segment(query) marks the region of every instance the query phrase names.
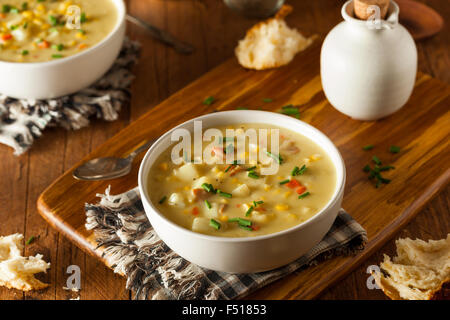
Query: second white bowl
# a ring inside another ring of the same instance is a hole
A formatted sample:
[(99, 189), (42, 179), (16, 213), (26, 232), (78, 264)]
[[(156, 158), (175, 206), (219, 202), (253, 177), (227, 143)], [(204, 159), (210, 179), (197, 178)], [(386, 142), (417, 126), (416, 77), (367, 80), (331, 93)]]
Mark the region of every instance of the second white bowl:
[(49, 99), (74, 93), (82, 89), (87, 87), (99, 79), (111, 67), (118, 55), (122, 46), (125, 34), (126, 25), (125, 21), (126, 11), (123, 0), (113, 0), (118, 14), (118, 20), (115, 27), (106, 38), (94, 46), (78, 54), (58, 60), (46, 62), (28, 63), (21, 63), (0, 61), (0, 93), (14, 98), (23, 99)]

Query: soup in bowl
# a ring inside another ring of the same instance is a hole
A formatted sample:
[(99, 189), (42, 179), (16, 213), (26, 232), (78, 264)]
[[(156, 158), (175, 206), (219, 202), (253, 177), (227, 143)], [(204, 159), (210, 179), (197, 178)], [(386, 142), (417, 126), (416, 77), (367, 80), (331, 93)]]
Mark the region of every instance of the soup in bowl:
[(100, 78), (111, 66), (119, 53), (125, 34), (125, 8), (123, 0), (54, 0), (50, 1), (30, 0), (26, 1), (18, 0), (0, 0), (0, 92), (14, 98), (43, 99), (53, 98), (73, 93), (88, 86)]
[[(334, 222), (342, 200), (345, 177), (345, 169), (341, 156), (330, 140), (316, 129), (301, 121), (284, 115), (260, 111), (229, 111), (210, 114), (189, 121), (173, 129), (161, 137), (149, 150), (143, 160), (139, 173), (139, 186), (145, 211), (156, 232), (167, 245), (187, 260), (210, 269), (229, 272), (255, 272), (269, 270), (287, 264), (305, 253), (321, 240)], [(195, 133), (198, 122), (205, 129)], [(181, 137), (183, 132), (188, 134), (178, 141), (173, 136)]]

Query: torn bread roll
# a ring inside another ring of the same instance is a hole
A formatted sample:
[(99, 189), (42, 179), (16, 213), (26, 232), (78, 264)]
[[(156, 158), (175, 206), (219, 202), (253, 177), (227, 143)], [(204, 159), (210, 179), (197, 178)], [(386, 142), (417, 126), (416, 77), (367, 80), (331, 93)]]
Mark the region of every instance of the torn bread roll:
[(374, 15), (374, 11), (370, 9), (369, 8), (369, 7), (375, 5), (379, 7), (380, 9), (380, 18), (383, 19), (385, 18), (389, 7), (390, 1), (391, 0), (354, 0), (354, 13), (356, 17), (362, 20), (367, 20)]
[(15, 288), (23, 291), (38, 290), (48, 287), (48, 285), (35, 278), (34, 275), (38, 273), (45, 272), (50, 268), (50, 264), (42, 260), (43, 255), (37, 254), (36, 256), (24, 257), (21, 254), (23, 247), (23, 235), (19, 234), (13, 234), (8, 236), (0, 237), (0, 286), (5, 286), (8, 288)]
[(450, 233), (446, 239), (438, 240), (430, 240), (426, 242), (422, 240), (400, 239), (396, 241), (397, 251), (397, 256), (392, 259), (385, 254), (384, 260), (380, 265), (380, 272), (374, 272), (373, 275), (377, 284), (387, 296), (394, 300), (419, 300), (450, 299), (449, 291), (450, 277)]
[(274, 18), (271, 18), (257, 24), (247, 31), (245, 38), (241, 40), (235, 50), (238, 61), (243, 67), (250, 69), (260, 70), (279, 67), (288, 64), (294, 57), (297, 53), (305, 49), (312, 43), (313, 39), (304, 37), (295, 29), (289, 28), (283, 18), (292, 11), (292, 7), (284, 4)]

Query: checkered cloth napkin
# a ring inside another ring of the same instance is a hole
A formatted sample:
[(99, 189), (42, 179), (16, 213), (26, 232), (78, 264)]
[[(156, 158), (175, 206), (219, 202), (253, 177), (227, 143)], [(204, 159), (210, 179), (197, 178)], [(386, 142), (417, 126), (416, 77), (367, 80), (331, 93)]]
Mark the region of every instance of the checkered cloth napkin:
[(87, 218), (85, 227), (89, 230), (93, 230), (98, 244), (98, 248), (103, 247), (103, 255), (109, 265), (113, 267), (114, 271), (127, 277), (127, 288), (133, 290), (135, 299), (230, 299), (241, 298), (262, 287), (272, 282), (296, 271), (337, 255), (348, 254), (354, 254), (363, 249), (367, 241), (366, 231), (347, 213), (341, 209), (331, 229), (322, 240), (306, 254), (288, 265), (271, 271), (251, 274), (232, 274), (204, 269), (183, 259), (171, 250), (158, 236), (150, 224), (144, 212), (137, 187), (120, 195), (110, 195), (110, 188), (103, 194), (98, 194), (100, 201), (97, 205), (86, 204), (85, 209)]
[(29, 149), (35, 140), (41, 136), (44, 129), (49, 126), (61, 126), (68, 130), (75, 130), (89, 125), (89, 118), (94, 117), (108, 121), (117, 120), (119, 110), (130, 102), (129, 87), (133, 79), (131, 69), (137, 62), (139, 54), (140, 45), (136, 42), (126, 39), (119, 55), (112, 67), (102, 78), (88, 88), (71, 95), (49, 100), (19, 100), (8, 97), (0, 93), (0, 143), (13, 147), (15, 155), (20, 155)]

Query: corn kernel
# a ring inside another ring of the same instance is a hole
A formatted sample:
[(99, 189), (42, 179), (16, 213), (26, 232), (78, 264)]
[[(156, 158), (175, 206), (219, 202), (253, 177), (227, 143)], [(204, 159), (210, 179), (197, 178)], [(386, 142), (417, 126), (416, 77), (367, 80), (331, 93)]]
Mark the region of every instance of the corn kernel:
[(40, 26), (44, 23), (43, 22), (41, 19), (35, 18), (34, 20), (33, 18), (33, 23)]
[(81, 32), (77, 32), (76, 37), (76, 38), (81, 39), (86, 39), (87, 37), (83, 34)]
[(216, 166), (215, 167), (214, 166), (212, 170), (215, 174), (216, 173), (220, 172), (219, 168)]
[(36, 8), (37, 11), (41, 12), (45, 12), (45, 6), (43, 4), (39, 4)]
[(32, 11), (28, 10), (27, 11), (23, 11), (22, 14), (23, 17), (27, 19), (32, 19), (34, 17), (34, 13)]
[(160, 169), (166, 171), (168, 168), (168, 164), (166, 162), (162, 162), (159, 167)]
[(269, 191), (271, 188), (271, 186), (267, 184), (265, 184), (264, 187), (264, 191)]
[(220, 203), (224, 204), (228, 204), (229, 202), (229, 200), (225, 199), (220, 199)]
[(277, 204), (275, 207), (276, 210), (281, 211), (285, 211), (289, 209), (289, 206), (286, 204)]
[(236, 178), (233, 178), (231, 181), (236, 184), (240, 183), (238, 182), (240, 181)]
[(281, 191), (278, 187), (275, 191), (274, 189), (274, 194), (279, 194)]
[(51, 26), (50, 25), (46, 23), (47, 24), (44, 24), (40, 27), (44, 30), (48, 30)]
[(190, 186), (185, 186), (184, 189), (185, 191), (189, 191), (191, 189)]
[(311, 155), (310, 158), (312, 161), (316, 161), (321, 159), (322, 158), (320, 154), (313, 154), (315, 155)]
[(223, 222), (227, 222), (228, 220), (228, 216), (226, 215), (221, 215), (219, 218), (219, 220)]
[(298, 219), (298, 216), (296, 214), (290, 213), (287, 215), (287, 218), (291, 219), (289, 220), (294, 220)]
[(284, 193), (284, 198), (288, 198), (292, 193), (292, 191), (288, 191)]
[(218, 174), (217, 172), (217, 177), (220, 178), (221, 178), (226, 174), (223, 172), (219, 172)]

